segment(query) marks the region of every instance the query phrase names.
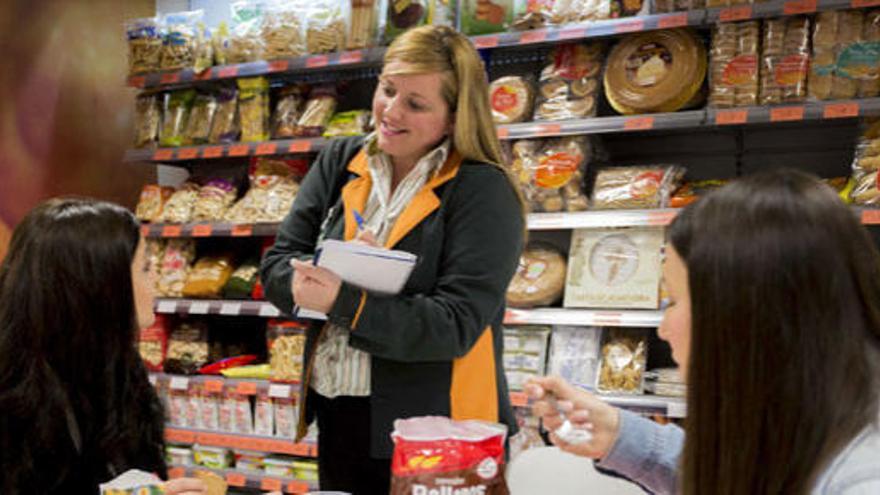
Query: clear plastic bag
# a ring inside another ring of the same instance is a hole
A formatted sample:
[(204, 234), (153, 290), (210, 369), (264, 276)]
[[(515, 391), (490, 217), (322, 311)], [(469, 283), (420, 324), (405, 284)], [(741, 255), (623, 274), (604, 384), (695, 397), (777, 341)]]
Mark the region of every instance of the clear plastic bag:
[(218, 297), (229, 279), (233, 271), (232, 258), (226, 254), (225, 256), (211, 256), (200, 258), (189, 271), (182, 293), (186, 297), (195, 298)]
[(161, 70), (178, 70), (195, 67), (197, 54), (206, 42), (203, 23), (204, 11), (200, 9), (194, 11), (170, 13), (165, 15), (162, 22), (165, 30), (165, 35), (161, 53), (160, 66)]
[(191, 220), (194, 221), (210, 221), (221, 220), (236, 198), (237, 187), (229, 181), (224, 179), (215, 179), (208, 182), (200, 188), (197, 198), (194, 205)]
[(204, 94), (198, 94), (195, 98), (187, 124), (184, 139), (185, 144), (203, 144), (209, 142), (213, 120), (217, 107), (217, 101), (212, 95)]
[(507, 304), (512, 307), (527, 308), (552, 305), (560, 300), (564, 291), (567, 263), (566, 258), (558, 249), (546, 244), (531, 244), (521, 254), (518, 268), (509, 285), (506, 294)]
[(849, 194), (849, 198), (853, 204), (865, 206), (873, 206), (880, 205), (880, 184), (878, 184), (878, 171), (880, 171), (880, 118), (867, 118), (862, 123), (862, 131), (857, 143), (855, 157), (853, 163), (852, 178), (854, 182), (854, 186)]
[(158, 138), (162, 114), (159, 96), (156, 94), (142, 94), (136, 99), (135, 116), (135, 147), (138, 148), (149, 146), (156, 143)]
[(261, 33), (263, 48), (263, 57), (268, 60), (301, 56), (307, 52), (304, 39), (305, 21), (302, 15), (304, 8), (304, 2), (283, 0), (267, 6), (262, 19)]
[(186, 182), (178, 190), (174, 192), (165, 204), (157, 221), (163, 222), (176, 223), (184, 223), (189, 221), (192, 216), (192, 211), (199, 193), (199, 185), (190, 182)]
[(273, 320), (267, 326), (267, 347), (269, 351), (269, 362), (271, 370), (271, 380), (281, 382), (298, 382), (302, 380), (303, 368), (303, 354), (305, 343), (305, 325), (296, 322)]
[(280, 222), (289, 211), (300, 187), (293, 177), (296, 160), (283, 160), (260, 157), (251, 165), (250, 178), (250, 188), (240, 200), (230, 208), (226, 215), (225, 220), (235, 223), (267, 223)]
[(592, 208), (597, 210), (608, 209), (639, 209), (662, 208), (667, 207), (672, 193), (680, 187), (685, 171), (683, 167), (675, 165), (667, 166), (646, 166), (610, 167), (601, 169), (598, 173), (593, 190)]
[(817, 15), (814, 22), (812, 58), (809, 79), (809, 93), (811, 98), (819, 100), (860, 98), (877, 96), (880, 92), (880, 70), (880, 11), (847, 10), (822, 12)]
[[(174, 328), (169, 337), (168, 349), (165, 364), (165, 372), (179, 374), (195, 374), (199, 368), (205, 365), (209, 359), (209, 349), (208, 330), (203, 322), (185, 322)], [(193, 421), (192, 426), (196, 426)]]
[(583, 188), (586, 166), (592, 155), (592, 145), (588, 138), (581, 136), (574, 136), (543, 141), (518, 141), (513, 146), (513, 161), (511, 165), (511, 172), (518, 180), (532, 212), (585, 211), (588, 206), (588, 200)]
[(159, 277), (157, 281), (157, 291), (161, 296), (170, 297), (182, 297), (182, 290), (189, 272), (190, 266), (195, 256), (195, 245), (191, 240), (171, 239), (166, 246), (163, 256), (160, 269)]
[(163, 118), (163, 122), (160, 134), (160, 145), (174, 147), (183, 145), (185, 137), (185, 132), (195, 94), (195, 90), (191, 89), (186, 89), (165, 93), (165, 97)]
[(155, 18), (146, 18), (134, 19), (125, 24), (129, 50), (128, 54), (129, 74), (152, 72), (159, 70), (163, 44), (160, 22)]
[(810, 36), (810, 19), (805, 15), (764, 21), (764, 28), (762, 44), (763, 56), (761, 73), (760, 104), (764, 105), (805, 101), (807, 94), (807, 77), (809, 72), (810, 56), (809, 48)]
[(304, 97), (302, 88), (298, 86), (291, 86), (282, 89), (279, 93), (274, 113), (272, 117), (272, 135), (274, 139), (292, 138), (296, 136), (296, 131), (298, 122), (301, 116), (305, 98)]
[(369, 110), (353, 110), (351, 111), (338, 113), (333, 116), (327, 125), (326, 129), (323, 134), (323, 137), (328, 138), (362, 135), (368, 133), (370, 128), (369, 124), (371, 116)]
[(608, 328), (606, 332), (601, 351), (601, 361), (599, 374), (597, 380), (597, 390), (601, 393), (613, 393), (642, 394), (644, 385), (644, 378), (647, 355), (647, 329), (638, 329)]
[(739, 23), (720, 23), (714, 28), (710, 55), (710, 88), (709, 104), (714, 107), (723, 108), (757, 105), (759, 89), (759, 65), (761, 28), (760, 21), (747, 21)]
[(489, 100), (492, 112), (493, 120), (496, 124), (504, 124), (520, 122), (531, 120), (535, 96), (534, 82), (527, 77), (515, 76), (506, 76), (495, 80), (489, 85)]
[(165, 205), (175, 190), (170, 187), (165, 187), (153, 184), (148, 184), (142, 188), (136, 208), (135, 215), (139, 220), (147, 222), (155, 222), (160, 218)]
[(225, 58), (227, 64), (243, 63), (257, 61), (263, 58), (264, 45), (262, 35), (263, 2), (245, 0), (231, 4), (231, 24), (228, 38), (225, 45)]
[(238, 109), (238, 91), (234, 88), (224, 87), (219, 90), (216, 96), (216, 101), (217, 105), (211, 127), (209, 139), (210, 143), (227, 143), (237, 141), (240, 133), (240, 129)]
[(306, 11), (307, 19), (306, 46), (308, 53), (316, 54), (327, 53), (344, 50), (346, 46), (346, 34), (349, 28), (350, 3), (346, 0), (313, 0), (310, 4), (311, 8)]
[(267, 79), (263, 77), (255, 77), (253, 78), (242, 78), (237, 80), (239, 91), (238, 101), (241, 130), (241, 142), (258, 142), (268, 140), (270, 135), (269, 122), (269, 84)]
[(383, 19), (381, 15), (384, 4), (383, 0), (350, 0), (351, 21), (348, 33), (346, 48), (350, 50), (372, 47), (379, 44), (382, 27), (380, 23)]
[(314, 137), (321, 136), (336, 110), (337, 102), (337, 97), (335, 87), (323, 87), (312, 90), (306, 103), (302, 114), (297, 124), (297, 136), (306, 137)]
[(597, 101), (603, 58), (603, 45), (599, 43), (590, 44), (571, 44), (558, 47), (551, 53), (549, 63), (542, 71), (539, 82), (538, 98), (535, 110), (535, 120), (560, 120), (596, 116)]

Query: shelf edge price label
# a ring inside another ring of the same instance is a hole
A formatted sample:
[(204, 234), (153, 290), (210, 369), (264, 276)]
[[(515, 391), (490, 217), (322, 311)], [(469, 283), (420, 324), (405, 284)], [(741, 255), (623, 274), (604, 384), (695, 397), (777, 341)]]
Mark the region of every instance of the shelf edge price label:
[(804, 120), (804, 106), (794, 106), (792, 107), (788, 107), (772, 108), (770, 111), (770, 122), (778, 122)]
[(271, 491), (280, 491), (282, 488), (282, 483), (280, 480), (273, 478), (262, 478), (260, 485), (262, 490)]
[(661, 29), (669, 29), (681, 27), (684, 27), (688, 25), (688, 13), (680, 13), (678, 14), (674, 14), (668, 15), (661, 17), (658, 21), (658, 27)]
[(221, 67), (217, 70), (217, 78), (227, 78), (236, 77), (238, 74), (238, 66), (233, 65), (229, 66), (225, 66)]
[(537, 43), (545, 41), (547, 38), (547, 31), (543, 29), (535, 30), (527, 31), (523, 32), (520, 36), (519, 43), (524, 44)]
[(880, 5), (880, 0), (852, 0), (851, 4), (852, 8), (857, 8), (872, 7)]
[(180, 376), (174, 376), (170, 378), (169, 388), (172, 390), (187, 390), (189, 387), (189, 378)]
[(203, 382), (204, 390), (209, 393), (221, 393), (223, 389), (224, 384), (223, 380), (214, 379), (210, 379)]
[(231, 232), (231, 237), (247, 237), (252, 236), (253, 232), (253, 225), (249, 224), (237, 224), (232, 227)]
[(498, 127), (497, 130), (497, 135), (498, 139), (505, 139), (509, 138), (509, 129), (506, 127)]
[(277, 143), (271, 142), (265, 142), (257, 145), (255, 152), (256, 155), (271, 155), (276, 154), (277, 148)]
[(309, 140), (296, 140), (291, 143), (289, 147), (289, 152), (294, 153), (302, 153), (309, 152), (312, 147), (312, 142)]
[(129, 86), (138, 88), (142, 88), (145, 86), (146, 80), (145, 76), (131, 76), (128, 81)]
[(363, 58), (363, 51), (358, 50), (356, 51), (352, 51), (344, 52), (340, 55), (339, 60), (339, 64), (351, 64), (358, 63), (362, 62)]
[(236, 144), (238, 145), (233, 145), (229, 147), (228, 154), (230, 156), (245, 156), (249, 153), (249, 149), (250, 149), (248, 144)]
[(195, 301), (190, 304), (189, 309), (189, 314), (208, 314), (210, 307), (210, 302), (206, 301)]
[(148, 237), (150, 234), (150, 226), (148, 225), (142, 225), (140, 230), (141, 234), (141, 237)]
[(550, 136), (559, 134), (561, 131), (561, 124), (542, 124), (535, 127), (535, 131), (534, 132), (535, 136)]
[(238, 487), (245, 487), (247, 479), (246, 476), (240, 473), (227, 473), (225, 478), (229, 486)]
[(728, 22), (746, 20), (751, 19), (752, 15), (752, 5), (745, 5), (743, 6), (730, 7), (722, 9), (719, 15), (719, 20), (723, 22)]
[(260, 305), (258, 315), (261, 317), (275, 317), (280, 316), (280, 311), (271, 304), (269, 303), (265, 303)]
[(666, 415), (670, 418), (685, 418), (687, 413), (687, 403), (683, 401), (681, 402), (676, 401), (672, 401), (667, 404), (667, 411)]
[(559, 33), (558, 38), (562, 40), (574, 39), (578, 39), (586, 37), (587, 32), (587, 28), (580, 27), (582, 28), (572, 28), (562, 29)]
[(306, 68), (313, 68), (324, 67), (328, 65), (329, 61), (329, 57), (326, 55), (315, 55), (307, 58), (306, 63)]
[(185, 160), (189, 160), (194, 159), (198, 156), (199, 148), (195, 147), (191, 147), (187, 148), (184, 148), (178, 151), (178, 159)]
[(827, 119), (842, 118), (849, 118), (858, 117), (860, 113), (860, 108), (858, 103), (854, 102), (847, 102), (845, 103), (836, 103), (826, 104), (823, 110), (823, 118)]
[(867, 209), (862, 211), (861, 220), (862, 224), (871, 225), (880, 225), (880, 209)]
[(156, 311), (159, 313), (167, 314), (175, 312), (177, 307), (176, 301), (172, 300), (162, 300), (157, 303)]
[(817, 0), (787, 0), (783, 8), (783, 14), (788, 15), (807, 14), (816, 12), (817, 8)]
[(249, 381), (244, 381), (238, 383), (236, 387), (236, 393), (243, 395), (256, 395), (257, 391), (257, 383)]
[(174, 149), (170, 148), (160, 148), (153, 153), (152, 160), (157, 161), (162, 161), (171, 160), (173, 157)]
[(511, 392), (510, 397), (511, 405), (515, 407), (524, 407), (528, 406), (528, 397), (526, 393), (522, 392)]
[(289, 70), (289, 61), (284, 59), (280, 60), (273, 60), (268, 63), (268, 68), (269, 72), (283, 72)]
[(624, 126), (624, 130), (648, 130), (653, 129), (654, 125), (654, 117), (650, 116), (644, 117), (637, 117), (629, 118), (625, 121)]
[(181, 237), (182, 231), (182, 225), (166, 225), (162, 227), (161, 236), (164, 237)]
[(160, 78), (160, 84), (166, 85), (169, 84), (177, 84), (180, 80), (180, 72), (170, 72), (168, 73), (163, 73)]
[(666, 211), (662, 212), (648, 212), (647, 224), (650, 226), (662, 226), (669, 225), (674, 218), (677, 214), (677, 211)]
[(511, 324), (516, 324), (523, 323), (528, 319), (524, 317), (523, 312), (516, 310), (508, 309), (505, 310), (504, 323)]
[(718, 110), (715, 115), (715, 125), (730, 125), (745, 124), (748, 119), (748, 110)]
[(631, 20), (623, 21), (615, 25), (615, 33), (621, 34), (622, 33), (629, 33), (643, 31), (645, 26), (644, 25), (644, 20), (640, 19), (635, 19)]
[(193, 226), (192, 229), (192, 237), (208, 237), (212, 235), (213, 229), (213, 225), (209, 224), (200, 223)]
[(271, 398), (278, 398), (285, 399), (290, 397), (292, 389), (291, 385), (274, 383), (270, 385), (268, 391), (268, 396)]
[(604, 325), (611, 326), (620, 326), (622, 322), (622, 313), (616, 312), (602, 312), (596, 311), (593, 316), (593, 325), (600, 326)]
[(292, 481), (287, 484), (286, 488), (286, 492), (292, 494), (305, 494), (309, 492), (310, 488), (308, 484), (304, 482), (300, 481)]
[(221, 304), (219, 314), (229, 316), (239, 315), (241, 308), (241, 303), (235, 302), (227, 302)]
[(478, 49), (482, 49), (491, 48), (497, 47), (499, 43), (499, 36), (495, 35), (490, 36), (484, 36), (478, 37), (473, 39), (474, 46)]
[(182, 467), (174, 467), (168, 469), (168, 474), (169, 478), (173, 479), (176, 478), (181, 478), (185, 476), (185, 469)]
[(223, 146), (210, 146), (203, 149), (202, 154), (203, 158), (217, 158), (222, 157), (223, 151)]

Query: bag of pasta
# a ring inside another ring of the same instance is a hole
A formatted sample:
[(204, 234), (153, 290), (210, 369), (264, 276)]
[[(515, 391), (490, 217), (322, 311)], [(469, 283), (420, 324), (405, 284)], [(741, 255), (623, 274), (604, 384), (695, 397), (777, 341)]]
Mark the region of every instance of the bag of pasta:
[(267, 348), (270, 356), (269, 361), (272, 381), (285, 382), (298, 382), (302, 379), (303, 363), (303, 353), (305, 342), (305, 325), (298, 322), (275, 320), (270, 320), (267, 327)]
[(307, 19), (307, 28), (306, 39), (307, 51), (312, 54), (327, 53), (344, 50), (346, 46), (346, 34), (348, 29), (350, 6), (346, 0), (314, 0), (310, 2), (311, 8), (306, 11)]
[(126, 24), (126, 32), (129, 50), (128, 56), (129, 68), (129, 73), (134, 74), (159, 71), (163, 43), (162, 34), (158, 20), (152, 17), (148, 18), (133, 19)]
[[(234, 205), (230, 208), (225, 217), (227, 221), (234, 223), (248, 223), (279, 222), (289, 210), (289, 203), (286, 208), (280, 219), (276, 213), (279, 208), (277, 199), (273, 197), (275, 188), (286, 181), (294, 182), (290, 178), (293, 173), (288, 163), (293, 160), (283, 160), (260, 157), (251, 165), (250, 182), (250, 187), (243, 197)], [(295, 197), (295, 190), (292, 197)]]
[(237, 80), (239, 91), (239, 111), (241, 130), (241, 142), (257, 142), (269, 140), (269, 84), (267, 79), (263, 77), (255, 77), (253, 78), (242, 78)]
[(199, 368), (209, 362), (209, 340), (208, 329), (204, 322), (183, 322), (173, 329), (169, 337), (165, 368), (166, 373), (183, 374), (196, 374)]
[(179, 223), (189, 222), (192, 216), (192, 211), (199, 193), (200, 188), (197, 184), (190, 182), (186, 182), (176, 191), (171, 196), (165, 204), (158, 218), (158, 222)]
[(191, 221), (208, 221), (221, 220), (235, 199), (237, 190), (234, 184), (224, 179), (215, 179), (210, 181), (200, 188), (199, 192), (193, 207), (192, 217)]
[(216, 107), (209, 137), (210, 143), (228, 143), (237, 141), (239, 136), (240, 130), (238, 108), (238, 93), (235, 88), (223, 87), (218, 92), (216, 96)]
[(156, 222), (161, 216), (165, 204), (170, 198), (174, 191), (172, 187), (165, 187), (153, 184), (148, 184), (142, 188), (137, 206), (135, 215), (137, 219), (147, 222)]
[(314, 137), (321, 136), (332, 117), (336, 109), (337, 103), (337, 95), (335, 87), (331, 86), (327, 86), (317, 88), (311, 91), (309, 98), (306, 103), (302, 114), (297, 124), (297, 136), (304, 137)]
[(286, 0), (282, 0), (267, 6), (262, 17), (261, 34), (263, 49), (263, 58), (268, 60), (303, 56), (306, 52), (304, 37), (304, 24), (301, 13), (304, 6), (302, 2)]
[(165, 35), (161, 54), (160, 69), (165, 70), (178, 70), (195, 67), (197, 53), (205, 41), (203, 24), (200, 28), (204, 15), (204, 10), (197, 10), (188, 12), (179, 12), (166, 14), (163, 19), (163, 24), (165, 28)]
[(251, 293), (259, 275), (259, 259), (254, 258), (245, 261), (233, 272), (223, 288), (223, 297), (226, 299), (248, 299)]
[(162, 113), (159, 98), (157, 94), (142, 94), (136, 99), (135, 116), (135, 147), (140, 148), (155, 144), (158, 139)]
[(262, 20), (264, 13), (263, 2), (245, 0), (231, 3), (231, 21), (230, 31), (225, 46), (225, 55), (226, 63), (230, 64), (243, 63), (257, 61), (263, 58)]
[(184, 142), (189, 145), (194, 144), (203, 144), (209, 142), (213, 120), (217, 107), (216, 99), (212, 95), (204, 94), (199, 94), (195, 97), (186, 128)]
[(640, 209), (663, 208), (667, 207), (672, 193), (680, 187), (685, 171), (683, 167), (675, 165), (670, 166), (659, 165), (657, 166), (642, 166), (610, 167), (601, 169), (598, 173), (593, 190), (592, 205), (594, 209)]
[(379, 42), (381, 30), (380, 22), (382, 10), (384, 6), (384, 2), (377, 0), (350, 0), (351, 19), (346, 48), (352, 50), (366, 48), (376, 46)]
[(163, 122), (160, 134), (160, 146), (172, 147), (181, 146), (185, 138), (185, 132), (195, 94), (195, 90), (191, 89), (187, 89), (165, 93)]
[(198, 260), (188, 273), (182, 292), (184, 297), (201, 298), (218, 297), (231, 276), (233, 272), (232, 257), (228, 255), (221, 256), (207, 256)]
[(545, 142), (532, 140), (516, 142), (513, 146), (513, 159), (511, 170), (514, 176), (518, 178), (523, 192), (532, 212), (586, 211), (588, 204), (587, 197), (583, 189), (586, 166), (592, 154), (592, 147), (588, 138), (581, 136), (552, 139)]
[(187, 279), (191, 263), (195, 256), (195, 245), (192, 240), (176, 239), (170, 239), (166, 245), (159, 274), (159, 278), (157, 282), (157, 291), (161, 296), (168, 297), (181, 297), (183, 288)]
[(272, 120), (272, 135), (274, 139), (292, 138), (296, 136), (297, 125), (302, 113), (302, 109), (304, 105), (304, 97), (302, 88), (299, 86), (290, 86), (282, 89), (278, 94), (278, 98)]

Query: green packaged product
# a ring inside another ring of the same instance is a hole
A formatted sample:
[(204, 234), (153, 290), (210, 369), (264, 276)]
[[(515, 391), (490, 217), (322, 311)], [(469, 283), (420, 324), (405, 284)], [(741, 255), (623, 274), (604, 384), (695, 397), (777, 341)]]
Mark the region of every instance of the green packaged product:
[(462, 32), (467, 35), (479, 35), (505, 31), (511, 23), (513, 18), (514, 4), (513, 0), (463, 0), (460, 5), (462, 10), (461, 25)]
[(223, 296), (228, 299), (245, 299), (249, 297), (258, 278), (259, 268), (259, 261), (255, 259), (251, 259), (246, 261), (233, 272), (223, 289)]
[(194, 89), (187, 89), (165, 93), (163, 122), (160, 132), (160, 145), (164, 147), (173, 147), (180, 146), (184, 143), (186, 129), (192, 104), (196, 93)]
[(455, 26), (456, 12), (456, 2), (449, 0), (390, 0), (387, 10), (387, 18), (385, 34), (386, 42), (390, 43), (396, 37), (411, 28), (424, 25), (438, 25)]

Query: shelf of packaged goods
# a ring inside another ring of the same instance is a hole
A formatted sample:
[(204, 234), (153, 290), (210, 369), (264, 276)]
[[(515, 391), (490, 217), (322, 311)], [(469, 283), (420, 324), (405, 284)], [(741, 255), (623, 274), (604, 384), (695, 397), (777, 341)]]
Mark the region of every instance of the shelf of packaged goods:
[(295, 383), (275, 383), (267, 380), (251, 379), (236, 379), (228, 378), (218, 375), (201, 375), (193, 376), (177, 375), (152, 372), (149, 376), (150, 383), (155, 387), (164, 387), (170, 390), (187, 391), (192, 385), (210, 393), (221, 393), (227, 389), (241, 395), (256, 395), (260, 393), (266, 393), (270, 398), (287, 399), (297, 399), (299, 385)]
[(774, 17), (809, 14), (819, 11), (872, 7), (880, 5), (880, 0), (772, 0), (774, 1), (710, 8), (705, 10), (704, 25), (710, 25), (717, 22), (731, 22)]
[(527, 223), (529, 230), (563, 230), (570, 229), (616, 227), (651, 226), (664, 226), (669, 224), (679, 211), (675, 209), (659, 209), (655, 210), (615, 210), (557, 213), (538, 213), (528, 214)]
[(212, 144), (188, 146), (132, 149), (126, 151), (123, 160), (127, 162), (157, 162), (164, 163), (185, 162), (195, 160), (208, 160), (235, 157), (243, 157), (273, 155), (310, 153), (319, 151), (328, 145), (329, 139), (317, 137), (315, 138), (283, 139), (259, 142), (239, 142), (223, 144)]
[(657, 310), (594, 310), (554, 308), (520, 309), (508, 308), (505, 313), (504, 323), (508, 325), (556, 325), (589, 326), (638, 327), (657, 327), (660, 323), (662, 316), (662, 312)]
[(318, 489), (318, 483), (314, 481), (306, 481), (292, 478), (280, 477), (257, 473), (227, 469), (212, 469), (199, 466), (190, 466), (170, 465), (168, 470), (170, 479), (188, 476), (194, 476), (196, 472), (201, 471), (212, 472), (224, 478), (229, 487), (257, 489), (267, 491), (278, 491), (289, 494), (305, 494)]
[(821, 102), (813, 102), (767, 106), (758, 106), (727, 109), (707, 109), (706, 126), (743, 125), (808, 121), (862, 117), (880, 114), (880, 98), (866, 98), (854, 100), (840, 100)]
[[(598, 398), (617, 407), (637, 412), (651, 414), (657, 414), (672, 418), (684, 418), (686, 414), (686, 399), (678, 397), (669, 397), (646, 395), (609, 395), (597, 394)], [(510, 392), (511, 404), (515, 407), (530, 407), (529, 398), (525, 392)]]
[(156, 300), (154, 309), (157, 313), (170, 314), (216, 314), (228, 316), (256, 316), (273, 318), (282, 316), (281, 311), (269, 302), (248, 300), (211, 300), (188, 299), (162, 298)]
[(141, 224), (141, 235), (146, 238), (217, 237), (270, 237), (277, 234), (279, 223), (242, 224), (202, 222), (198, 223), (174, 224), (157, 223), (153, 224)]
[(688, 111), (629, 116), (613, 116), (541, 122), (530, 122), (497, 126), (499, 139), (520, 139), (574, 135), (594, 134), (673, 129), (683, 129), (699, 127), (704, 123), (706, 115), (704, 110), (693, 110)]
[(295, 443), (292, 439), (236, 434), (167, 426), (165, 430), (165, 438), (168, 443), (175, 444), (195, 444), (244, 450), (282, 454), (304, 457), (317, 457), (317, 444), (303, 442)]

